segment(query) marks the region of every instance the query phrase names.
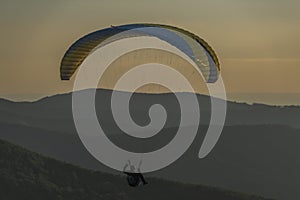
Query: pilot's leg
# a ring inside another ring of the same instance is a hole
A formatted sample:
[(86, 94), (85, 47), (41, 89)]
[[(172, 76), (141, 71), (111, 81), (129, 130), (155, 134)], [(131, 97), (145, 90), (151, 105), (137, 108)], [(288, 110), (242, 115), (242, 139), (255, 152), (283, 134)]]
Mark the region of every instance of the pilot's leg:
[(147, 183), (144, 178), (142, 174), (140, 174), (140, 178), (145, 186), (146, 183), (147, 185)]

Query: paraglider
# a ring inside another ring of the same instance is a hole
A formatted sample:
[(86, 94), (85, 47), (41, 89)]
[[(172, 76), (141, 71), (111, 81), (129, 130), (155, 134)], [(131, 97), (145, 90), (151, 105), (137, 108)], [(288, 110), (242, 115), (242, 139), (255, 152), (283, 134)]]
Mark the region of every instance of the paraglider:
[[(148, 41), (154, 38), (166, 43), (173, 48), (185, 54), (185, 58), (193, 63), (192, 66), (198, 70), (206, 83), (214, 83), (218, 80), (220, 71), (220, 64), (216, 54), (206, 41), (190, 32), (173, 26), (157, 24), (126, 24), (128, 25), (114, 26), (112, 25), (108, 28), (99, 30), (84, 36), (71, 45), (64, 55), (61, 62), (60, 69), (60, 74), (61, 80), (70, 80), (78, 68), (80, 68), (78, 75), (82, 70), (87, 68), (80, 66), (91, 66), (93, 67), (88, 77), (98, 77), (100, 69), (97, 73), (93, 73), (98, 70), (98, 63), (102, 63), (102, 60), (106, 60), (105, 54), (108, 58), (112, 53), (105, 48), (113, 46), (112, 52), (119, 48), (118, 43), (114, 46), (109, 44), (124, 39), (135, 39), (139, 37), (147, 37)], [(134, 187), (138, 186), (141, 182), (145, 185), (147, 182), (142, 174), (139, 166), (136, 172), (134, 166), (129, 162), (124, 166), (123, 171), (127, 176), (127, 181), (130, 186)], [(159, 54), (164, 51), (153, 51), (153, 56), (146, 55), (145, 58), (151, 57), (151, 63), (159, 63), (166, 64), (164, 55)], [(130, 58), (124, 63), (131, 63), (139, 57), (139, 50), (143, 48), (141, 44), (141, 48), (135, 51), (129, 48), (127, 56)], [(206, 154), (214, 145), (218, 138), (213, 135), (213, 140), (211, 140), (212, 134), (209, 134), (204, 138), (214, 142), (205, 143), (204, 148)], [(123, 162), (119, 158), (117, 162), (108, 162), (109, 167), (111, 163), (115, 164), (112, 168), (122, 172)], [(80, 96), (73, 95), (73, 102), (87, 102), (93, 105), (94, 100), (88, 101), (81, 101)], [(181, 152), (175, 154), (166, 162), (161, 165), (166, 166), (177, 158)], [(126, 159), (130, 157), (125, 154), (123, 150), (117, 149), (117, 151), (107, 151), (113, 152), (117, 155), (125, 155)], [(169, 54), (168, 61), (176, 63), (174, 54)], [(149, 162), (143, 170), (143, 172), (149, 172), (153, 170), (148, 167)], [(96, 82), (86, 76), (87, 83), (90, 84)], [(101, 153), (95, 154), (97, 158), (105, 154)], [(158, 168), (162, 167), (157, 162), (154, 166)], [(96, 58), (97, 62), (87, 62), (93, 60), (90, 58)], [(110, 156), (104, 159), (111, 158), (115, 159), (118, 156)], [(105, 134), (101, 132), (100, 137), (105, 138)], [(92, 91), (88, 94), (93, 94), (89, 96), (94, 97), (94, 91)], [(83, 135), (90, 130), (84, 129)], [(218, 137), (219, 135), (218, 130), (214, 129)], [(196, 108), (196, 104), (189, 104), (193, 106), (191, 107)], [(119, 68), (113, 72), (119, 73)], [(185, 144), (188, 144), (190, 140), (186, 140)], [(81, 112), (75, 112), (75, 114), (81, 114)], [(99, 137), (99, 135), (93, 133), (95, 136)], [(181, 142), (182, 138), (176, 140)], [(105, 66), (109, 66), (108, 61)], [(190, 137), (195, 137), (192, 133)], [(212, 99), (212, 108), (214, 103)], [(85, 88), (80, 86), (79, 89)], [(152, 42), (150, 47), (148, 48), (152, 48)], [(107, 142), (106, 140), (98, 140)], [(222, 123), (222, 120), (217, 121)], [(171, 145), (176, 144), (171, 142)], [(148, 154), (148, 157), (153, 155)], [(183, 68), (185, 71), (185, 64)], [(111, 145), (109, 148), (115, 146)], [(113, 76), (107, 76), (110, 78)], [(200, 120), (194, 120), (198, 122)], [(110, 73), (114, 75), (115, 73)]]

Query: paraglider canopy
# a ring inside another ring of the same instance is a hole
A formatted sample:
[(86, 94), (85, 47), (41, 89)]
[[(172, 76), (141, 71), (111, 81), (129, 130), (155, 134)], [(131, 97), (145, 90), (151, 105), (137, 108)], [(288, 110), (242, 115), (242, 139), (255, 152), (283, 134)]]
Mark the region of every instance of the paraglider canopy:
[(196, 35), (190, 32), (173, 26), (157, 24), (126, 24), (128, 25), (112, 26), (108, 28), (99, 30), (84, 36), (75, 42), (66, 52), (61, 62), (60, 75), (62, 80), (69, 80), (84, 60), (95, 48), (99, 48), (99, 46), (108, 44), (108, 43), (125, 38), (132, 37), (138, 37), (142, 36), (155, 37), (168, 43), (174, 46), (183, 52), (194, 61), (199, 68), (203, 75), (207, 83), (213, 83), (217, 80), (220, 69), (220, 65), (216, 54), (212, 48), (208, 44), (208, 43)]

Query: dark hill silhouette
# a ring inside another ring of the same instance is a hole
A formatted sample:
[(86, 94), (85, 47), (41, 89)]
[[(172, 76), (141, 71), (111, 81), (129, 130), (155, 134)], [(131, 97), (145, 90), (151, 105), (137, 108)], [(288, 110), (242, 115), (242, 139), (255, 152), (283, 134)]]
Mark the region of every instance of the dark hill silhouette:
[[(298, 154), (300, 147), (300, 138), (299, 131), (288, 127), (282, 126), (261, 125), (259, 126), (237, 126), (225, 127), (221, 137), (215, 148), (207, 158), (200, 160), (196, 157), (202, 141), (203, 136), (199, 134), (190, 148), (179, 160), (162, 170), (149, 174), (149, 175), (165, 179), (188, 183), (210, 185), (251, 194), (255, 194), (271, 198), (297, 200), (300, 195), (298, 188), (300, 184), (300, 162)], [(1, 130), (0, 137), (4, 139), (23, 146), (33, 151), (61, 160), (78, 165), (82, 167), (112, 173), (116, 173), (100, 163), (91, 156), (83, 146), (78, 137), (73, 135), (33, 128), (24, 126), (6, 125), (0, 124)], [(114, 140), (121, 143), (124, 140), (115, 135)], [(167, 134), (173, 134), (172, 129), (165, 129)], [(201, 127), (200, 130), (205, 130), (205, 127)], [(149, 146), (157, 146), (156, 142), (152, 145)], [(131, 144), (127, 145), (131, 149)]]
[(57, 161), (26, 150), (22, 148), (0, 140), (0, 199), (11, 200), (31, 199), (32, 200), (39, 199), (52, 200), (56, 199), (65, 200), (86, 200), (98, 199), (109, 200), (116, 199), (120, 200), (155, 199), (197, 199), (210, 200), (214, 199), (223, 200), (264, 200), (264, 198), (238, 193), (210, 187), (187, 184), (183, 184), (151, 178), (149, 180), (150, 184), (133, 189), (127, 186), (124, 177), (93, 171), (86, 170), (75, 166)]

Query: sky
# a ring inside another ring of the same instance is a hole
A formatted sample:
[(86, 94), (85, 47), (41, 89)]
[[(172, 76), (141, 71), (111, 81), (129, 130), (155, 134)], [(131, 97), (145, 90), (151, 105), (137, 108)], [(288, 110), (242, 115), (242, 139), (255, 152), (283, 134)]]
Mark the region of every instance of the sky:
[(300, 0), (209, 0), (205, 1), (199, 0), (150, 0), (87, 0), (83, 1), (73, 0), (54, 0), (50, 1), (42, 0), (0, 0), (0, 97), (18, 101), (31, 101), (42, 97), (72, 91), (73, 81), (67, 82), (60, 80), (59, 72), (60, 62), (64, 53), (73, 42), (87, 33), (114, 25), (133, 23), (161, 23), (180, 27), (190, 31), (205, 39), (215, 50), (221, 63), (221, 72), (228, 95), (232, 100), (250, 102), (260, 102), (270, 104), (300, 104), (300, 14), (299, 10)]

